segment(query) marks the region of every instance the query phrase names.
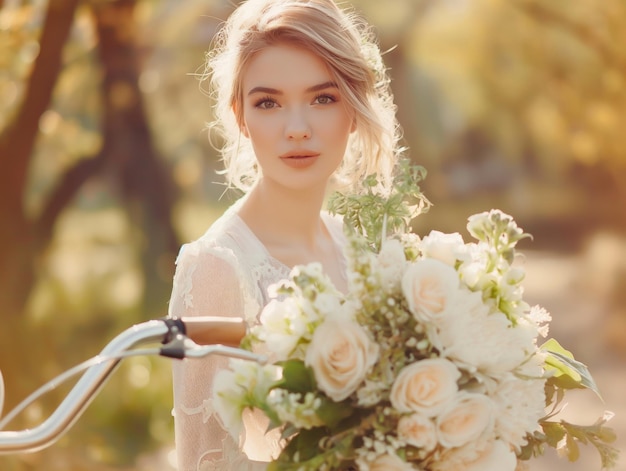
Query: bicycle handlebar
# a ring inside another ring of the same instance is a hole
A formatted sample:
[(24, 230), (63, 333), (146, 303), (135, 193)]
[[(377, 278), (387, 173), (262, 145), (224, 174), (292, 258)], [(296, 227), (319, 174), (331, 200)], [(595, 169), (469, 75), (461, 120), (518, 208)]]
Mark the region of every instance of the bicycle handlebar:
[(233, 346), (238, 346), (245, 335), (247, 331), (247, 326), (244, 320), (239, 318), (210, 317), (193, 317), (183, 318), (183, 323), (186, 329), (186, 336), (199, 345), (206, 345), (219, 344)]
[[(88, 368), (58, 407), (45, 421), (35, 428), (18, 431), (4, 431), (4, 422), (11, 414), (0, 422), (0, 455), (28, 451), (38, 451), (50, 445), (60, 438), (77, 420), (104, 385), (121, 360), (130, 349), (140, 344), (152, 342), (162, 342), (164, 346), (149, 352), (172, 358), (198, 358), (213, 354), (219, 354), (263, 363), (267, 360), (262, 356), (234, 347), (239, 344), (246, 332), (246, 325), (243, 319), (216, 317), (194, 317), (153, 320), (132, 326), (110, 341), (96, 358), (97, 362)], [(27, 399), (27, 405), (31, 402)]]

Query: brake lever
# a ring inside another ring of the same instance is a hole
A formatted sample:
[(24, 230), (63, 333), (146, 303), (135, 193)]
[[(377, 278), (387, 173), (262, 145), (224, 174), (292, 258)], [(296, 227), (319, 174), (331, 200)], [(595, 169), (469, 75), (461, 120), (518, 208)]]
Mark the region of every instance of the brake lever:
[(268, 360), (267, 356), (258, 354), (238, 348), (221, 345), (199, 345), (188, 337), (179, 333), (174, 336), (172, 340), (160, 348), (160, 355), (165, 357), (177, 359), (192, 358), (202, 358), (206, 356), (216, 354), (244, 360), (254, 361), (260, 364), (265, 364)]

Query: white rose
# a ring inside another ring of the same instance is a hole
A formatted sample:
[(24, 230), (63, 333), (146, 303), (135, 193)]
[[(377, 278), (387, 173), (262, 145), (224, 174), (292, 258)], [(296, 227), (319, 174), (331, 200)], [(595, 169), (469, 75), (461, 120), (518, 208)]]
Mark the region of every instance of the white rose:
[(450, 266), (454, 266), (459, 257), (459, 255), (463, 250), (465, 244), (462, 237), (459, 233), (444, 233), (433, 230), (421, 240), (420, 248), (423, 254), (427, 257), (439, 260), (444, 263)]
[(418, 413), (414, 413), (409, 415), (401, 417), (398, 423), (397, 430), (398, 437), (403, 440), (408, 444), (424, 450), (428, 452), (432, 451), (437, 445), (437, 435), (435, 425), (432, 420)]
[(494, 408), (491, 400), (486, 396), (481, 394), (461, 393), (455, 399), (437, 418), (437, 430), (440, 444), (447, 448), (460, 447), (464, 445), (475, 441), (484, 433), (488, 431), (493, 427), (494, 419)]
[(383, 455), (379, 455), (369, 466), (369, 471), (412, 471), (414, 468), (408, 463), (402, 460), (401, 458), (394, 454), (387, 454)]
[(390, 400), (394, 408), (401, 412), (419, 412), (428, 417), (434, 417), (442, 411), (458, 391), (457, 381), (462, 375), (453, 363), (443, 358), (434, 358), (419, 361), (407, 366), (402, 369), (392, 385)]
[(517, 460), (516, 456), (507, 444), (499, 440), (494, 440), (477, 447), (472, 444), (467, 445), (461, 448), (450, 450), (450, 452), (443, 454), (440, 460), (433, 464), (433, 471), (515, 471), (517, 466)]
[(367, 373), (378, 359), (379, 349), (378, 345), (371, 340), (368, 334), (357, 322), (338, 318), (327, 318), (315, 331), (311, 342), (306, 351), (305, 364), (313, 369), (319, 388), (335, 401), (341, 401), (354, 392), (364, 379)]
[(430, 322), (437, 318), (446, 314), (449, 307), (454, 301), (455, 296), (459, 289), (460, 283), (457, 272), (451, 267), (442, 262), (432, 259), (423, 259), (409, 265), (404, 274), (402, 281), (402, 290), (411, 311), (418, 321)]

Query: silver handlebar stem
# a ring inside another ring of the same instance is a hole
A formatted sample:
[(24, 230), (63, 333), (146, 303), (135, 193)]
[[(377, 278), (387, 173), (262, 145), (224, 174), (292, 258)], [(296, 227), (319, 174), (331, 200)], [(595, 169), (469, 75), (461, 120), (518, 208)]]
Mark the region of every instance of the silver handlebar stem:
[[(91, 402), (120, 362), (120, 358), (113, 358), (91, 366), (81, 377), (65, 398), (49, 418), (35, 428), (18, 431), (0, 431), (0, 454), (8, 454), (27, 451), (33, 452), (43, 449), (58, 440), (74, 423)], [(169, 332), (169, 328), (163, 320), (152, 320), (132, 326), (109, 342), (101, 352), (102, 357), (113, 357), (140, 344), (158, 341), (162, 341)]]

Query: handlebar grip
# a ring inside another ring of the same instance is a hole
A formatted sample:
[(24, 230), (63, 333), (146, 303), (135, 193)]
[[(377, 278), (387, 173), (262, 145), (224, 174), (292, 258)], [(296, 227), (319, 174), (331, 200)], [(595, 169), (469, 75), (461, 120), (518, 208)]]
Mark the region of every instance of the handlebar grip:
[(219, 344), (229, 346), (238, 347), (242, 339), (247, 334), (247, 325), (243, 318), (230, 318), (214, 316), (209, 316), (197, 317), (184, 317), (181, 319), (185, 327), (187, 336), (196, 343), (200, 345), (210, 345)]

